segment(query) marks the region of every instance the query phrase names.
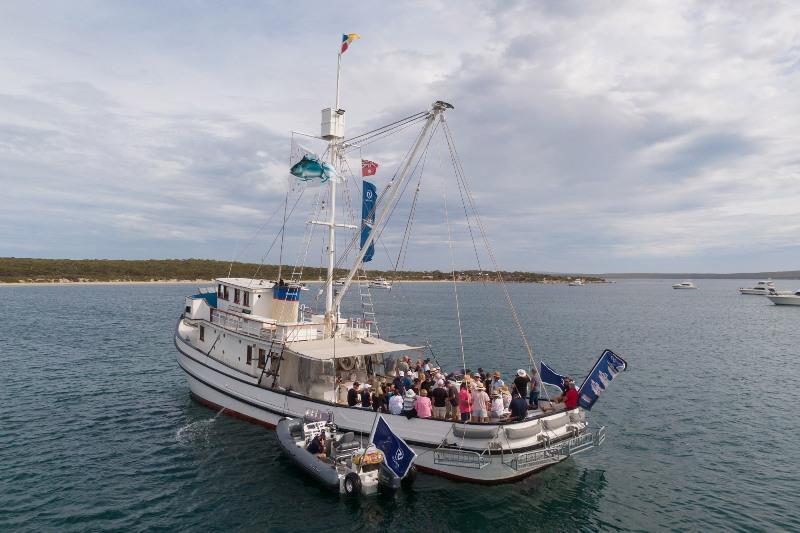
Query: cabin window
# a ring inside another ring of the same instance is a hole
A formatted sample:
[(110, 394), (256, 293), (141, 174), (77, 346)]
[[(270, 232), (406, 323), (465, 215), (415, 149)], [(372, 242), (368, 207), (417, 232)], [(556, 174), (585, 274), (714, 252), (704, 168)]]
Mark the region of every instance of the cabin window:
[(204, 327), (205, 326), (200, 326), (199, 329), (199, 335), (200, 341), (204, 341), (205, 334)]
[(253, 347), (250, 345), (247, 346), (246, 359), (246, 364), (249, 365), (252, 363), (252, 359)]
[(218, 289), (217, 293), (218, 297), (223, 297), (223, 286), (222, 284), (218, 284)]
[(258, 368), (259, 368), (263, 369), (266, 365), (266, 350), (261, 348), (259, 348), (258, 361)]
[(249, 306), (250, 304), (249, 299), (250, 301), (250, 293), (246, 291), (243, 294), (243, 305), (245, 306)]
[(229, 293), (228, 288), (229, 287), (225, 286), (223, 288), (223, 299), (227, 301), (228, 299), (229, 301)]
[(240, 293), (241, 293), (240, 289), (234, 289), (234, 303), (238, 304), (239, 302), (240, 304)]

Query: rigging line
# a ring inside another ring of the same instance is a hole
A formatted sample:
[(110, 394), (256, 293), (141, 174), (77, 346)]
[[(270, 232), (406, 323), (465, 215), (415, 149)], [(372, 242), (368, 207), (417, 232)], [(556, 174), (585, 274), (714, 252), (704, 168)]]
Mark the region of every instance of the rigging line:
[[(435, 135), (439, 125), (438, 121), (433, 128), (426, 144), (424, 150), (417, 160), (410, 174), (413, 175), (421, 165), (424, 171), (424, 163), (426, 160), (430, 145)], [(402, 190), (398, 196), (383, 226), (376, 235), (375, 239), (377, 240), (382, 234), (392, 217), (407, 189), (412, 180), (406, 180)]]
[(269, 247), (265, 253), (262, 257), (261, 261), (252, 278), (248, 287), (249, 288), (251, 287), (253, 282), (257, 277), (261, 269), (264, 265), (266, 258), (275, 244), (277, 240), (281, 233), (285, 231), (286, 223), (291, 217), (300, 200), (303, 196), (306, 188), (302, 188), (299, 195), (295, 202), (286, 219), (278, 235), (276, 235)]
[[(472, 222), (469, 215), (467, 205), (465, 201), (464, 194), (461, 181), (456, 173), (456, 179), (460, 198), (463, 206), (469, 232), (473, 246), (479, 271), (482, 275), (482, 267), (472, 226)], [(484, 281), (483, 276), (481, 276), (482, 284)]]
[(417, 120), (408, 123), (399, 128), (385, 132), (379, 135), (366, 139), (358, 144), (350, 146), (344, 149), (346, 153), (353, 149), (358, 148), (362, 148), (384, 139), (392, 135), (397, 134), (412, 126), (419, 124), (427, 120), (427, 115)]
[[(284, 247), (285, 233), (283, 230), (280, 234), (281, 236), (279, 256), (279, 265), (277, 278), (280, 280), (282, 271), (282, 259)], [(286, 223), (288, 205), (289, 191), (287, 187), (287, 191), (284, 204), (283, 223), (283, 227), (285, 227)]]
[[(444, 116), (440, 117), (444, 125), (445, 135), (454, 165), (464, 184), (465, 191), (471, 207), (489, 257), (495, 270), (497, 279), (500, 284), (514, 321), (529, 356), (529, 361), (532, 369), (536, 369), (534, 357), (533, 349), (528, 340), (505, 282), (500, 272), (497, 260), (488, 238), (483, 222), (479, 214), (469, 187), (469, 183), (464, 172), (451, 132)], [(537, 372), (536, 377), (538, 381), (540, 391), (544, 392), (546, 398), (549, 400), (549, 395), (543, 385), (540, 374)]]
[(377, 132), (388, 129), (398, 124), (424, 116), (428, 116), (428, 111), (422, 111), (400, 119), (388, 124), (344, 140), (345, 143), (352, 143), (356, 139), (362, 138)]
[(410, 242), (410, 235), (415, 216), (417, 201), (419, 196), (421, 183), (424, 175), (425, 165), (427, 161), (428, 151), (426, 150), (422, 156), (424, 158), (420, 170), (419, 177), (409, 212), (409, 215), (403, 237), (401, 240), (400, 248), (394, 270), (397, 272), (401, 264), (405, 265), (405, 260)]
[[(268, 218), (252, 235), (245, 245), (235, 255), (229, 266), (229, 270), (228, 277), (230, 277), (232, 269), (233, 263), (237, 261), (245, 249), (249, 248), (249, 247), (258, 235), (262, 233), (264, 229), (272, 220), (276, 214), (280, 212), (279, 210), (275, 210)], [(289, 192), (287, 188), (287, 197)]]
[(448, 235), (448, 241), (451, 263), (451, 267), (454, 293), (457, 315), (457, 319), (460, 345), (462, 364), (462, 368), (467, 368), (465, 362), (465, 355), (459, 302), (454, 262), (453, 243), (448, 211), (447, 204), (446, 184), (442, 178), (443, 197), (444, 209)]

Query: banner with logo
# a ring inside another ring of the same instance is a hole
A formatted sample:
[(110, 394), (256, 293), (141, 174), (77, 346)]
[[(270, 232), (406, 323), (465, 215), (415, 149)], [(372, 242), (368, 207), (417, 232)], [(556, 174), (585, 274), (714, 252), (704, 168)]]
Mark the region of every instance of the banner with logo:
[(605, 391), (612, 380), (621, 372), (627, 369), (627, 362), (607, 348), (602, 354), (589, 374), (584, 381), (579, 390), (579, 402), (581, 407), (585, 409), (590, 410), (599, 397)]
[[(364, 179), (363, 185), (362, 220), (360, 242), (360, 246), (363, 250), (364, 245), (369, 237), (373, 227), (375, 218), (375, 207), (377, 199), (377, 192), (374, 184), (365, 180)], [(374, 240), (370, 245), (363, 259), (363, 262), (371, 261), (374, 255)]]
[(371, 442), (384, 453), (384, 460), (387, 465), (398, 477), (403, 478), (411, 467), (416, 456), (415, 452), (407, 445), (403, 439), (395, 434), (384, 419), (382, 415), (379, 415), (372, 435)]

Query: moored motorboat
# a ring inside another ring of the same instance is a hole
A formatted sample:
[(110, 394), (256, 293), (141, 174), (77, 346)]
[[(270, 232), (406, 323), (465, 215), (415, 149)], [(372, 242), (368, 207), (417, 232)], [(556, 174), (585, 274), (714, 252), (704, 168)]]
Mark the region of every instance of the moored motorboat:
[(770, 280), (756, 282), (758, 283), (752, 287), (745, 288), (743, 287), (738, 289), (741, 295), (765, 295), (769, 294), (769, 289), (775, 289), (774, 282)]
[(787, 305), (800, 306), (800, 289), (793, 292), (781, 292), (773, 290), (768, 293), (767, 298), (776, 305)]
[(382, 277), (377, 277), (369, 283), (369, 288), (386, 289), (391, 289), (393, 285), (389, 281)]
[(580, 278), (576, 278), (568, 283), (569, 286), (582, 286), (584, 285), (584, 281)]
[(673, 289), (697, 289), (697, 286), (690, 280), (685, 280), (685, 281), (671, 285)]

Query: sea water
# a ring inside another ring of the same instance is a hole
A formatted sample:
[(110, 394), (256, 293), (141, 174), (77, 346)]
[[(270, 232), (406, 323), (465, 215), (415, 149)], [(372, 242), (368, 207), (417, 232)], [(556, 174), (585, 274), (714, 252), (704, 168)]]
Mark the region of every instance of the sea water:
[[(647, 280), (583, 286), (515, 284), (508, 286), (537, 359), (580, 381), (605, 347), (626, 358), (630, 369), (615, 380), (590, 414), (593, 421), (609, 427), (605, 444), (515, 484), (483, 487), (420, 474), (413, 489), (390, 499), (374, 497), (351, 500), (327, 492), (282, 456), (273, 432), (200, 406), (191, 399), (185, 377), (176, 363), (172, 335), (185, 296), (195, 291), (191, 285), (1, 286), (0, 329), (0, 530), (42, 531), (133, 530), (445, 530), (716, 530), (800, 530), (800, 447), (796, 444), (799, 417), (795, 402), (799, 371), (800, 307), (776, 307), (763, 297), (738, 295), (737, 287), (753, 284), (743, 280), (701, 280), (697, 291), (672, 291), (673, 280)], [(461, 366), (462, 357), (452, 283), (406, 283), (372, 294), (384, 336), (405, 342), (431, 341), (435, 358), (447, 369)], [(529, 367), (528, 356), (497, 284), (459, 284), (465, 366), (501, 371), (506, 380), (520, 367)], [(317, 290), (302, 293), (311, 305)], [(777, 282), (784, 289), (798, 282)]]

